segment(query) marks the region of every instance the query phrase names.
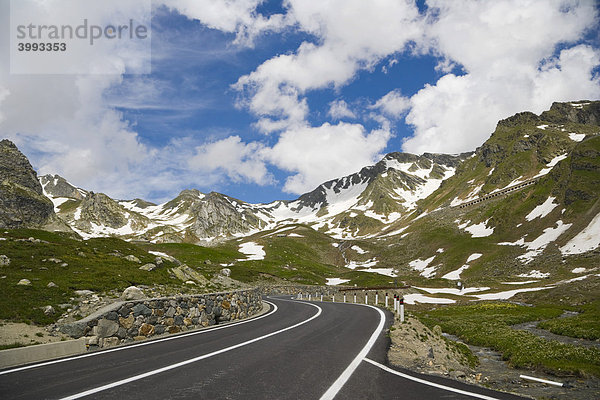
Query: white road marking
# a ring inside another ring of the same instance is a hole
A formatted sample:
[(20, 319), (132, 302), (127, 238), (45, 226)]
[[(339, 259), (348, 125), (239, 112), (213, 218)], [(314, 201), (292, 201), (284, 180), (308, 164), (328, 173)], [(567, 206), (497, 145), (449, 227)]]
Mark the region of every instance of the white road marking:
[(84, 397), (138, 380), (180, 367), (236, 349), (256, 342), (298, 327), (307, 323), (313, 320), (321, 315), (322, 310), (319, 306), (309, 303), (305, 303), (318, 309), (317, 313), (311, 317), (303, 321), (293, 325), (265, 335), (213, 352), (184, 361), (161, 368), (108, 384), (82, 392), (60, 399), (63, 400), (69, 400), (78, 399)]
[(30, 369), (50, 365), (74, 360), (101, 355), (113, 352), (126, 350), (138, 347), (152, 345), (158, 343), (211, 332), (218, 330), (225, 329), (251, 322), (264, 318), (273, 314), (279, 309), (273, 302), (264, 301), (274, 307), (273, 310), (268, 313), (255, 318), (249, 319), (235, 323), (229, 324), (187, 333), (167, 337), (131, 345), (104, 350), (71, 357), (67, 358), (49, 361), (8, 370), (4, 371), (0, 371), (0, 375), (3, 375)]
[(403, 378), (440, 389), (457, 393), (468, 396), (486, 400), (499, 400), (496, 398), (455, 388), (435, 383), (400, 372), (392, 369), (384, 365), (364, 357), (364, 361), (365, 361), (374, 365), (382, 369), (387, 372), (394, 374)]
[(370, 351), (382, 331), (385, 324), (385, 315), (383, 311), (376, 307), (368, 305), (360, 305), (363, 306), (372, 308), (379, 312), (380, 316), (380, 321), (377, 327), (364, 347), (338, 378), (325, 393), (321, 396), (320, 400), (328, 400), (333, 399), (342, 388), (362, 361)]

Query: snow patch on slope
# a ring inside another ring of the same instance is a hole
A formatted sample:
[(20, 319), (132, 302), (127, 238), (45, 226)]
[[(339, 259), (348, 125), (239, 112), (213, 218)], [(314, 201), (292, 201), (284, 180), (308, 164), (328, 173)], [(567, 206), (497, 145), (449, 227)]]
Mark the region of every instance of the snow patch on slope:
[(469, 263), (480, 258), (483, 255), (480, 253), (472, 253), (467, 259), (466, 263), (462, 266), (456, 270), (450, 272), (441, 277), (444, 279), (453, 280), (460, 280), (460, 276), (462, 272), (463, 272), (470, 267)]
[(354, 245), (350, 247), (350, 248), (360, 254), (365, 254), (368, 252), (364, 250), (357, 245)]
[(434, 277), (437, 267), (428, 267), (430, 263), (435, 259), (435, 255), (425, 260), (417, 259), (409, 262), (409, 266), (414, 270), (419, 271), (421, 276), (428, 278)]
[(533, 260), (537, 256), (542, 253), (546, 246), (556, 240), (563, 233), (570, 228), (572, 224), (565, 224), (559, 219), (555, 228), (551, 227), (544, 229), (544, 232), (537, 238), (531, 242), (524, 242), (523, 246), (529, 251), (517, 258), (521, 260), (527, 264)]
[(534, 177), (539, 177), (547, 174), (561, 161), (567, 158), (569, 156), (566, 152), (565, 154), (557, 156), (550, 161), (546, 166), (547, 167), (543, 169)]
[(528, 288), (518, 289), (506, 291), (495, 293), (491, 293), (476, 295), (470, 295), (477, 298), (480, 300), (505, 300), (510, 298), (519, 293), (538, 291), (549, 289), (553, 288), (555, 286), (547, 286), (549, 287)]
[(464, 228), (464, 230), (470, 233), (473, 238), (486, 237), (491, 235), (494, 231), (494, 227), (488, 228), (487, 225), (489, 219), (485, 221), (478, 224), (475, 224)]
[(239, 261), (262, 260), (264, 260), (266, 253), (263, 248), (263, 246), (258, 244), (254, 242), (247, 242), (239, 245), (239, 251), (247, 256), (247, 259), (237, 260)]
[(536, 278), (541, 279), (546, 278), (550, 276), (550, 273), (545, 273), (538, 270), (531, 270), (530, 272), (522, 274), (517, 275), (518, 277), (531, 278)]
[(349, 279), (335, 278), (326, 278), (327, 280), (326, 285), (332, 286), (341, 284), (346, 283), (350, 281)]
[(569, 133), (569, 137), (572, 141), (579, 142), (580, 142), (585, 138), (586, 134), (582, 133)]
[(555, 197), (549, 197), (543, 204), (539, 205), (532, 210), (525, 218), (529, 222), (536, 218), (543, 218), (549, 214), (553, 210), (559, 205), (554, 203)]
[(589, 225), (574, 237), (564, 246), (560, 248), (561, 254), (566, 255), (581, 254), (595, 249), (600, 246), (600, 214), (597, 214), (592, 220)]

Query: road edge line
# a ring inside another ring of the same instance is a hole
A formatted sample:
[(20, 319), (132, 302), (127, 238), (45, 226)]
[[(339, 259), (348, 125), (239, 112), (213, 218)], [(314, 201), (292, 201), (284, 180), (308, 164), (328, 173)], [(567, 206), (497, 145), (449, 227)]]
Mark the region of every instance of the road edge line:
[(365, 358), (377, 340), (384, 327), (386, 319), (385, 313), (379, 308), (369, 305), (356, 304), (358, 305), (371, 308), (379, 312), (380, 316), (380, 322), (363, 348), (337, 379), (321, 397), (320, 400), (333, 400), (335, 397), (349, 379), (354, 372)]
[(277, 312), (278, 308), (275, 304), (266, 300), (262, 300), (274, 307), (273, 310), (267, 313), (241, 321), (227, 324), (206, 329), (202, 329), (191, 332), (159, 338), (139, 343), (122, 346), (104, 350), (96, 351), (76, 356), (48, 361), (0, 371), (0, 376), (21, 371), (60, 363), (79, 359), (86, 358), (139, 347), (146, 346), (167, 341), (174, 340), (196, 335), (207, 333), (240, 325), (246, 323), (253, 322), (271, 315)]
[(365, 357), (363, 360), (385, 371), (415, 382), (434, 387), (440, 389), (457, 393), (486, 400), (499, 400), (498, 398), (476, 393), (463, 390), (428, 381), (424, 379), (415, 377), (395, 370), (377, 362)]

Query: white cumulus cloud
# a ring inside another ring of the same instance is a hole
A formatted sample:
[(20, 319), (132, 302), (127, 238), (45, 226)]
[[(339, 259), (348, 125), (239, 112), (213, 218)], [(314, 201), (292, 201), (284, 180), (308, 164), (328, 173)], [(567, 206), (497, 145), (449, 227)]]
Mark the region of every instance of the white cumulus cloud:
[(264, 146), (256, 142), (244, 144), (239, 136), (231, 136), (224, 139), (202, 145), (197, 147), (195, 156), (188, 160), (188, 164), (191, 169), (207, 172), (221, 172), (236, 182), (245, 181), (262, 185), (272, 182), (272, 177), (268, 172), (265, 164), (260, 153), (264, 150)]
[(377, 162), (390, 137), (390, 132), (382, 129), (366, 132), (362, 125), (341, 122), (336, 125), (326, 123), (318, 127), (304, 127), (287, 131), (282, 134), (278, 142), (266, 152), (268, 161), (279, 168), (294, 173), (285, 182), (284, 190), (291, 193), (301, 194), (313, 189), (319, 184), (329, 180), (356, 172), (362, 167)]
[(386, 115), (390, 117), (397, 118), (407, 111), (410, 107), (410, 101), (408, 97), (403, 96), (400, 90), (396, 89), (388, 93), (380, 99), (373, 105), (369, 108), (378, 109)]
[(328, 114), (332, 119), (337, 120), (345, 118), (356, 118), (355, 114), (349, 107), (345, 100), (338, 100), (336, 101), (332, 101), (329, 105), (329, 109)]
[[(598, 16), (593, 3), (576, 0), (527, 2), (515, 0), (500, 0), (492, 2), (469, 1), (453, 2), (430, 0), (428, 3), (432, 17), (427, 27), (427, 40), (420, 44), (441, 58), (441, 70), (447, 70), (453, 63), (462, 66), (466, 74), (458, 76), (448, 72), (433, 85), (427, 85), (410, 99), (411, 108), (405, 120), (415, 128), (414, 136), (405, 141), (403, 149), (409, 152), (456, 152), (472, 150), (483, 143), (494, 129), (498, 120), (524, 110), (538, 113), (549, 108), (552, 102), (600, 97), (599, 78), (591, 73), (598, 64), (598, 50), (587, 46), (568, 47), (568, 43), (581, 39), (586, 31), (598, 24)], [(566, 47), (556, 57), (554, 54), (558, 45)]]

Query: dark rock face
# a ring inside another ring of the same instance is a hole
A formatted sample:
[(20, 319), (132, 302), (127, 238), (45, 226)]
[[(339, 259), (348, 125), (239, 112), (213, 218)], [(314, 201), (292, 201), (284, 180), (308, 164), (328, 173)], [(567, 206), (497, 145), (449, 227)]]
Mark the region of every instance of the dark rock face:
[(14, 228), (39, 227), (47, 223), (55, 216), (52, 202), (43, 195), (43, 191), (36, 174), (28, 160), (10, 140), (1, 140), (0, 145), (0, 228)]
[(597, 200), (600, 187), (600, 136), (596, 136), (588, 139), (575, 148), (571, 154), (570, 173), (568, 186), (565, 192), (565, 204), (568, 205), (577, 201), (581, 201), (593, 203)]
[(121, 208), (118, 203), (103, 193), (96, 193), (90, 192), (88, 196), (83, 200), (81, 207), (81, 219), (82, 223), (95, 222), (113, 228), (120, 228), (124, 226), (128, 223), (128, 219), (124, 215)]
[(193, 224), (189, 227), (187, 231), (189, 235), (197, 237), (215, 237), (219, 236), (226, 237), (234, 233), (246, 232), (260, 227), (262, 222), (254, 214), (248, 205), (242, 201), (214, 192), (204, 195), (196, 190), (184, 190), (180, 194), (173, 202), (171, 206), (176, 207), (181, 205), (181, 210), (187, 210), (188, 214), (194, 218)]
[(600, 125), (600, 102), (596, 101), (577, 101), (579, 102), (563, 103), (553, 103), (550, 110), (543, 112), (540, 116), (543, 120), (554, 123), (566, 123), (570, 122), (588, 125)]

